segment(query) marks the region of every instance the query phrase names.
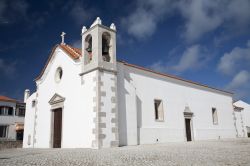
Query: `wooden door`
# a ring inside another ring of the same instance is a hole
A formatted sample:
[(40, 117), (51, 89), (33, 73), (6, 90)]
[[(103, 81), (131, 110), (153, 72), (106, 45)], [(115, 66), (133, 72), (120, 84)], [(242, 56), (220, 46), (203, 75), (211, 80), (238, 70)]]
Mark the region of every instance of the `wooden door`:
[(185, 119), (186, 133), (187, 141), (192, 141), (191, 128), (191, 123), (190, 125), (191, 119)]
[(61, 108), (53, 110), (54, 114), (54, 128), (53, 133), (54, 131), (53, 136), (53, 148), (61, 148), (61, 144), (62, 128), (62, 109)]

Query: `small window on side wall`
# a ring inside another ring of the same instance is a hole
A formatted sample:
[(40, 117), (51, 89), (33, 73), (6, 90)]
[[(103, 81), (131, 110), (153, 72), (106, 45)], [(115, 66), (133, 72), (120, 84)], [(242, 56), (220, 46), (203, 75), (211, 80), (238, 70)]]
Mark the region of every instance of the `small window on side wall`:
[(32, 103), (32, 107), (35, 107), (36, 105), (36, 100), (33, 100)]
[(216, 125), (218, 124), (218, 120), (217, 109), (216, 108), (212, 108), (212, 112), (213, 124)]
[(158, 121), (163, 121), (164, 119), (164, 115), (163, 104), (162, 100), (154, 100), (154, 104), (155, 114), (155, 120)]

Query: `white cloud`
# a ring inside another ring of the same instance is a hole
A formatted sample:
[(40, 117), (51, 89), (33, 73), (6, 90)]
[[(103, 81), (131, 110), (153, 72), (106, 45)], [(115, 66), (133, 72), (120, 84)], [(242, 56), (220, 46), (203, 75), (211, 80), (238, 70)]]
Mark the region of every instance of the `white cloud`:
[(247, 97), (249, 97), (250, 86), (249, 81), (250, 83), (250, 72), (245, 70), (242, 70), (236, 74), (231, 81), (226, 87), (227, 90), (235, 92), (234, 93), (234, 97), (236, 100), (241, 99)]
[(185, 50), (177, 62), (173, 62), (172, 58), (167, 61), (171, 63), (164, 63), (163, 61), (159, 61), (155, 62), (151, 65), (150, 66), (151, 69), (162, 72), (166, 72), (171, 71), (179, 73), (184, 72), (189, 70), (193, 70), (197, 69), (201, 67), (208, 61), (208, 57), (206, 51), (199, 45), (193, 45)]
[(232, 49), (232, 51), (228, 53), (226, 53), (222, 56), (218, 65), (218, 70), (222, 73), (229, 75), (231, 75), (238, 71), (240, 69), (244, 67), (246, 67), (248, 70), (250, 67), (250, 44), (249, 40), (247, 43), (247, 47), (245, 48), (236, 47)]
[(162, 61), (159, 61), (155, 62), (149, 66), (149, 68), (156, 71), (165, 73), (171, 70), (170, 69), (169, 67), (171, 67), (166, 63), (165, 63)]
[(9, 24), (17, 22), (21, 20), (27, 20), (28, 18), (28, 16), (27, 11), (29, 6), (26, 0), (15, 0), (9, 1), (5, 0), (1, 0), (0, 3), (0, 25), (3, 24)]
[(76, 40), (78, 41), (74, 41), (72, 44), (73, 47), (81, 49), (82, 47), (82, 41), (80, 40)]
[(89, 8), (86, 6), (80, 1), (77, 1), (72, 4), (71, 3), (65, 8), (68, 9), (69, 7), (70, 11), (70, 15), (74, 20), (77, 24), (81, 25), (86, 21), (90, 19), (92, 19), (96, 12), (95, 9), (91, 8)]
[(2, 74), (10, 78), (13, 78), (14, 73), (15, 75), (16, 67), (16, 62), (9, 63), (2, 59), (0, 59), (0, 74)]
[(221, 58), (219, 63), (217, 67), (219, 72), (225, 74), (230, 77), (231, 77), (231, 81), (224, 88), (230, 91), (233, 91), (235, 95), (235, 99), (249, 98), (250, 86), (250, 41), (248, 41), (245, 48), (236, 47), (232, 49), (230, 53), (225, 53)]
[(179, 4), (179, 8), (181, 13), (186, 20), (185, 27), (185, 31), (184, 35), (187, 40), (192, 41), (199, 39), (203, 34), (215, 29), (222, 23), (222, 18), (217, 16), (218, 15), (217, 11), (213, 13), (209, 14), (209, 9), (214, 10), (213, 8), (217, 6), (214, 6), (209, 3), (205, 3), (204, 1), (200, 0), (194, 0), (192, 1), (183, 1)]
[(154, 17), (145, 11), (138, 11), (138, 12), (131, 16), (128, 21), (129, 25), (128, 29), (128, 33), (136, 37), (142, 39), (140, 38), (145, 38), (151, 36), (155, 30), (156, 26), (156, 21), (155, 23)]
[(161, 21), (166, 19), (173, 14), (180, 14), (181, 17), (184, 18), (183, 32), (179, 33), (189, 42), (195, 42), (199, 40), (203, 35), (221, 28), (223, 30), (216, 36), (216, 41), (219, 42), (231, 36), (236, 36), (245, 33), (250, 27), (250, 1), (246, 0), (215, 0), (211, 1), (205, 0), (184, 0), (180, 1), (168, 0), (137, 0), (136, 6), (135, 10), (130, 13), (127, 17), (122, 19), (122, 24), (127, 30), (128, 34), (138, 39), (144, 39), (151, 36), (156, 31), (158, 26)]
[(136, 7), (135, 11), (134, 11), (127, 17), (122, 19), (122, 25), (127, 28), (127, 32), (131, 35), (138, 39), (144, 39), (151, 36), (155, 31), (157, 27), (157, 25), (167, 14), (167, 13), (171, 11), (171, 5), (170, 0), (137, 0)]
[[(250, 1), (246, 0), (216, 0), (212, 1), (202, 0), (193, 0), (189, 1), (187, 0), (185, 1), (180, 1), (178, 5), (180, 12), (186, 21), (185, 26), (185, 31), (183, 34), (187, 41), (192, 42), (196, 41), (202, 37), (205, 34), (213, 31), (222, 26), (224, 32), (233, 30), (240, 29), (242, 33), (248, 29), (250, 25)], [(228, 36), (230, 34), (226, 33), (226, 34), (220, 34), (222, 38), (223, 35)], [(219, 40), (217, 37), (217, 41)], [(239, 33), (239, 31), (236, 32)]]
[(248, 46), (250, 49), (250, 40), (248, 40), (247, 44), (247, 48)]
[(248, 71), (244, 70), (241, 71), (235, 75), (231, 82), (227, 85), (227, 89), (233, 89), (241, 87), (249, 83), (250, 79), (250, 73)]
[(186, 70), (198, 68), (206, 61), (206, 57), (202, 51), (200, 45), (194, 45), (185, 50), (185, 51), (181, 57), (177, 65), (173, 66), (173, 69), (178, 72), (181, 72)]

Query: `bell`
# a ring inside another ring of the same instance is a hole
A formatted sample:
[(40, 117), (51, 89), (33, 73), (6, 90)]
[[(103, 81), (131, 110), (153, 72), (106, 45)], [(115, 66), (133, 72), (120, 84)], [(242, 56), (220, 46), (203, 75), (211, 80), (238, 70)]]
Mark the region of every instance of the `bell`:
[(89, 48), (86, 48), (87, 53), (88, 52), (92, 52), (92, 48), (91, 47), (87, 47)]
[(103, 54), (108, 54), (109, 52), (109, 48), (106, 44), (103, 49)]

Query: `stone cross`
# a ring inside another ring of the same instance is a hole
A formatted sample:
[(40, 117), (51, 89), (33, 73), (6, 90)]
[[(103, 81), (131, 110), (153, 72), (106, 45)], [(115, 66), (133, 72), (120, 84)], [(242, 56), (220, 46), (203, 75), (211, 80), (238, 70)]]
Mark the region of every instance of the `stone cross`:
[(63, 32), (61, 34), (62, 39), (61, 44), (65, 45), (64, 40), (64, 38), (66, 34), (67, 33)]

